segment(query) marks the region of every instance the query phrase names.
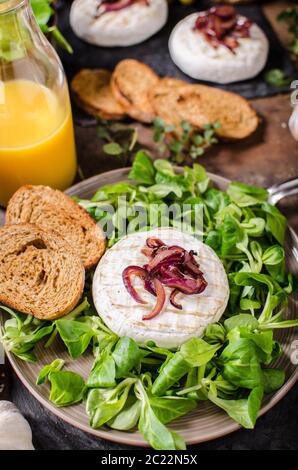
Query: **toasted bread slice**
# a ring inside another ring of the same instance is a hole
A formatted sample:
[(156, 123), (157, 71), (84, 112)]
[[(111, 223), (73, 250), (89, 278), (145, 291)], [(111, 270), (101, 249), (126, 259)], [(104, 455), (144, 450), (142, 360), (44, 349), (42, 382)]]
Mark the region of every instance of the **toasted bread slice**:
[(149, 123), (153, 121), (154, 117), (154, 112), (148, 96), (149, 91), (158, 83), (159, 78), (151, 68), (145, 64), (133, 59), (127, 59), (118, 63), (112, 75), (111, 86), (115, 99), (123, 106), (127, 114), (131, 117), (142, 122)]
[(82, 296), (85, 278), (85, 271), (81, 260), (68, 243), (58, 234), (50, 230), (45, 230), (32, 224), (19, 224), (0, 227), (0, 302), (21, 312), (32, 315), (43, 320), (53, 320), (69, 313), (77, 304)]
[(111, 74), (108, 70), (102, 69), (83, 69), (77, 73), (71, 82), (71, 88), (77, 104), (90, 114), (105, 119), (122, 119), (125, 115), (124, 110), (120, 103), (116, 101), (112, 93), (110, 85)]
[(175, 126), (175, 134), (179, 135), (181, 129), (180, 125), (183, 118), (179, 109), (177, 105), (179, 97), (179, 88), (186, 86), (186, 83), (180, 80), (174, 79), (170, 77), (165, 77), (158, 82), (149, 92), (149, 99), (152, 105), (155, 114), (161, 118), (167, 123)]
[(236, 94), (215, 88), (203, 85), (199, 85), (169, 86), (161, 81), (150, 93), (150, 97), (155, 113), (167, 122), (178, 126), (182, 120), (188, 121), (192, 126), (202, 129), (205, 125), (218, 121), (221, 126), (216, 130), (217, 136), (227, 139), (242, 139), (250, 135), (256, 130), (259, 120), (256, 113), (247, 100)]
[(73, 248), (81, 258), (86, 269), (90, 269), (97, 264), (105, 250), (105, 239), (101, 229), (83, 208), (82, 208), (69, 197), (63, 193), (46, 186), (34, 186), (28, 185), (22, 187), (13, 195), (8, 204), (6, 215), (6, 224), (32, 223), (46, 229), (51, 229), (57, 231)]

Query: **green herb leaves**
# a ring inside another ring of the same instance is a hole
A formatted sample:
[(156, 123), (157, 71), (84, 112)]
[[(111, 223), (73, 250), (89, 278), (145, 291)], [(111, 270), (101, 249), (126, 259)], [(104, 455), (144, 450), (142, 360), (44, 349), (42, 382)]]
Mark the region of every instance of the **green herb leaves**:
[(61, 319), (56, 321), (56, 326), (62, 340), (66, 346), (71, 357), (75, 359), (79, 357), (87, 348), (94, 334), (94, 332), (89, 325), (78, 321)]
[(57, 406), (69, 406), (79, 402), (83, 399), (85, 388), (85, 384), (83, 379), (80, 375), (70, 371), (54, 371), (49, 374), (48, 378), (51, 384), (51, 390), (49, 399)]
[(236, 203), (240, 207), (244, 207), (253, 206), (267, 201), (268, 197), (268, 191), (264, 189), (249, 185), (237, 182), (232, 182), (228, 188), (227, 193), (232, 201)]
[(211, 345), (199, 338), (192, 338), (182, 345), (180, 350), (173, 355), (169, 360), (165, 362), (161, 369), (159, 374), (154, 383), (152, 389), (152, 394), (159, 396), (164, 395), (167, 390), (173, 385), (177, 383), (191, 368), (203, 365), (209, 362), (220, 347), (217, 345)]
[[(157, 450), (161, 450), (165, 449), (170, 450), (182, 450), (186, 449), (183, 439), (175, 433), (170, 431), (157, 416), (154, 411), (148, 395), (143, 385), (142, 381), (137, 381), (135, 388), (136, 395), (141, 403), (141, 409), (138, 427), (140, 431), (153, 448)], [(160, 410), (160, 414), (163, 420), (165, 412)], [(189, 410), (184, 409), (183, 411), (187, 412)]]
[(263, 395), (263, 387), (256, 387), (249, 394), (248, 398), (235, 400), (228, 400), (222, 399), (218, 397), (211, 392), (208, 393), (208, 399), (221, 408), (234, 420), (245, 428), (249, 429), (253, 429), (256, 421), (258, 412), (260, 408)]
[(216, 122), (212, 124), (207, 124), (201, 132), (191, 126), (188, 122), (184, 121), (180, 122), (180, 129), (176, 129), (174, 125), (167, 125), (161, 118), (157, 117), (153, 123), (154, 136), (154, 141), (158, 144), (160, 156), (167, 156), (171, 161), (182, 164), (189, 156), (194, 160), (201, 156), (205, 153), (205, 150), (218, 142), (215, 134), (215, 130), (220, 127), (220, 123)]
[(54, 14), (54, 10), (51, 6), (54, 0), (30, 0), (31, 5), (34, 15), (39, 26), (43, 33), (51, 35), (59, 46), (65, 49), (68, 53), (72, 53), (73, 51), (72, 47), (59, 30), (55, 25), (51, 26), (50, 27), (49, 23), (51, 19)]
[(155, 177), (155, 170), (152, 161), (145, 151), (139, 151), (136, 155), (134, 161), (133, 167), (128, 176), (130, 180), (131, 179), (140, 183), (151, 185), (155, 182), (154, 175)]
[[(277, 88), (287, 87), (291, 84), (292, 80), (293, 79), (287, 76), (286, 75), (283, 70), (276, 68), (277, 69), (272, 69), (266, 72), (266, 73), (264, 77), (266, 82), (270, 85)], [(298, 52), (298, 47), (297, 49), (297, 54)]]
[(277, 19), (286, 23), (288, 27), (288, 32), (291, 34), (292, 38), (289, 45), (291, 52), (295, 55), (293, 56), (298, 56), (298, 12), (297, 8), (293, 7), (294, 8), (288, 8), (284, 10), (278, 15)]

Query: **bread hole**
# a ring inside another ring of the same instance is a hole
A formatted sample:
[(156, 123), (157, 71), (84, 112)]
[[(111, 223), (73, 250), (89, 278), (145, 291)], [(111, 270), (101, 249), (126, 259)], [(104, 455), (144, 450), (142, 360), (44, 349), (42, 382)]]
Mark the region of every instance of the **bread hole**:
[(18, 256), (26, 252), (28, 248), (32, 246), (33, 247), (39, 250), (46, 250), (47, 248), (46, 244), (45, 243), (42, 239), (36, 239), (29, 242), (19, 250), (16, 252), (16, 256)]
[(53, 278), (53, 287), (56, 291), (58, 285), (58, 281), (60, 276), (60, 269), (57, 268), (57, 271)]
[(177, 100), (178, 103), (183, 103), (185, 101), (185, 97), (180, 95)]
[(46, 274), (45, 270), (43, 268), (40, 273), (39, 272), (38, 277), (36, 283), (37, 281), (37, 285), (39, 285), (45, 282)]

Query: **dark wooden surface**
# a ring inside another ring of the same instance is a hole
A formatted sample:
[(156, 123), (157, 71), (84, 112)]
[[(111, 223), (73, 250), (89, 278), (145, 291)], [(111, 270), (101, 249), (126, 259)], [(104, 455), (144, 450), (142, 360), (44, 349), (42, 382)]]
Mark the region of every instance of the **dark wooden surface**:
[[(217, 145), (199, 160), (209, 171), (219, 174), (233, 180), (237, 180), (247, 183), (267, 187), (298, 175), (298, 142), (291, 136), (287, 123), (292, 110), (289, 95), (276, 95), (278, 96), (252, 100), (251, 102), (261, 118), (261, 123), (256, 133), (244, 141), (224, 143)], [(89, 177), (96, 174), (128, 164), (120, 158), (106, 155), (102, 152), (102, 143), (96, 133), (96, 127), (83, 127), (77, 124), (75, 125), (79, 163), (85, 177)], [(283, 202), (282, 207), (291, 224), (298, 232), (297, 198), (291, 198)], [(139, 126), (140, 141), (147, 146), (151, 144), (151, 132), (147, 129)]]
[[(273, 184), (298, 175), (298, 144), (291, 136), (287, 127), (287, 123), (291, 109), (288, 95), (279, 95), (275, 97), (258, 99), (251, 102), (262, 118), (262, 123), (257, 133), (245, 142), (220, 144), (200, 160), (208, 170), (230, 178), (267, 187)], [(298, 385), (296, 385), (283, 400), (259, 420), (254, 431), (242, 430), (218, 440), (194, 446), (199, 450), (238, 449), (298, 449), (297, 430), (298, 413), (297, 400)], [(32, 427), (35, 447), (41, 449), (121, 449), (125, 447), (95, 438), (68, 425), (57, 418), (36, 401), (12, 373), (12, 399), (28, 419)], [(76, 124), (76, 136), (79, 162), (85, 178), (125, 164), (117, 157), (108, 157), (102, 153), (100, 141), (96, 135), (96, 128), (83, 128)], [(282, 203), (282, 208), (291, 223), (298, 232), (297, 200), (292, 199)], [(142, 140), (148, 141), (148, 131), (142, 131)]]

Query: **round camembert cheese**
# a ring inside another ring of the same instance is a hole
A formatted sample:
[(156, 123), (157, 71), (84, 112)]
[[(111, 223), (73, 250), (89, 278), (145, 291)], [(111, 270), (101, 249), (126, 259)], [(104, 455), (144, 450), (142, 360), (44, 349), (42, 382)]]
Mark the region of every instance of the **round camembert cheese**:
[[(93, 298), (97, 312), (109, 328), (120, 336), (129, 336), (141, 344), (151, 340), (161, 347), (174, 348), (179, 346), (190, 338), (202, 336), (207, 325), (218, 321), (225, 310), (229, 296), (229, 287), (227, 277), (221, 261), (212, 249), (189, 234), (170, 228), (160, 228), (145, 232), (138, 232), (127, 236), (115, 244), (101, 259), (96, 269), (93, 281)], [(133, 265), (142, 266), (149, 260), (141, 251), (145, 245), (147, 237), (157, 237), (168, 245), (177, 245), (189, 251), (194, 250), (197, 254), (196, 259), (208, 284), (203, 293), (191, 295), (177, 294), (176, 299), (182, 306), (182, 310), (177, 309), (169, 303), (169, 294), (171, 290), (166, 287), (167, 299), (163, 309), (156, 317), (150, 320), (141, 320), (144, 315), (149, 314), (156, 302), (156, 298), (144, 289), (142, 280), (135, 276), (132, 283), (140, 296), (149, 303), (144, 305), (136, 302), (127, 291), (123, 283), (122, 276), (123, 270), (128, 266)]]
[(175, 26), (170, 36), (169, 43), (169, 49), (172, 60), (184, 73), (195, 79), (225, 84), (248, 79), (257, 75), (264, 67), (266, 63), (268, 55), (269, 45), (267, 38), (261, 29), (257, 24), (253, 23), (250, 28), (250, 37), (238, 39), (239, 46), (232, 51), (224, 45), (220, 45), (216, 48), (212, 46), (200, 31), (194, 29), (195, 23), (199, 13), (193, 13), (182, 20)]
[(89, 43), (104, 47), (125, 46), (134, 45), (146, 40), (157, 32), (165, 25), (168, 15), (168, 5), (167, 0), (157, 0), (139, 1), (119, 10), (106, 12), (98, 16), (100, 5), (99, 0), (75, 0), (72, 5), (70, 15), (70, 23), (73, 30), (77, 36)]

